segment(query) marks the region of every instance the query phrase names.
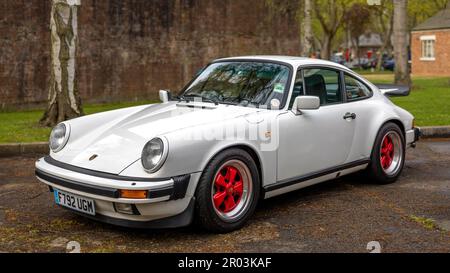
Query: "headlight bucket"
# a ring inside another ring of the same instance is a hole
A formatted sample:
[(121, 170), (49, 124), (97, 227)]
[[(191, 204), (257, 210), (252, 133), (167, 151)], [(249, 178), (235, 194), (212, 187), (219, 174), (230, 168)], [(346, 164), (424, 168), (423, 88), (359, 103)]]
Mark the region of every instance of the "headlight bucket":
[(54, 127), (50, 135), (49, 146), (51, 150), (55, 153), (56, 153), (62, 150), (65, 146), (70, 136), (70, 125), (65, 123), (61, 123)]
[(141, 156), (141, 160), (143, 168), (149, 173), (153, 173), (159, 170), (164, 163), (167, 157), (168, 153), (168, 143), (166, 139), (157, 137), (147, 142), (143, 149)]

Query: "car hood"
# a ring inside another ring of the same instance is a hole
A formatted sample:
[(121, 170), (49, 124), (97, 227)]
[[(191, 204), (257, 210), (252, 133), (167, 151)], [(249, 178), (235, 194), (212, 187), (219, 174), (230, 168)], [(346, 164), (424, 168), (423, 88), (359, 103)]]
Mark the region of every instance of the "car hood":
[(163, 135), (177, 130), (219, 122), (256, 113), (261, 110), (253, 108), (228, 105), (215, 105), (208, 103), (183, 103), (172, 102), (165, 104), (158, 104), (142, 107), (125, 109), (104, 113), (98, 115), (88, 116), (68, 122), (71, 128), (71, 133), (69, 141), (64, 149), (57, 153), (51, 153), (52, 157), (65, 163), (84, 168), (108, 173), (119, 174), (133, 163), (140, 159), (142, 150), (145, 144), (154, 137)]

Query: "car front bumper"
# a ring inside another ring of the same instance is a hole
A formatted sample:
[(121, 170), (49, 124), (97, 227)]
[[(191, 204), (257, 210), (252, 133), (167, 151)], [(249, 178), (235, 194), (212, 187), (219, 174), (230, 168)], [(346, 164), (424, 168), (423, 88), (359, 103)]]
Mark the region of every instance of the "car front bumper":
[[(118, 175), (108, 174), (80, 168), (57, 161), (48, 156), (37, 160), (36, 165), (36, 176), (38, 180), (49, 186), (50, 190), (56, 189), (94, 200), (96, 212), (95, 216), (80, 214), (86, 217), (115, 225), (136, 228), (166, 228), (186, 226), (192, 222), (193, 215), (195, 186), (201, 174), (195, 173), (176, 177), (156, 179), (125, 177)], [(121, 198), (119, 190), (143, 190), (148, 191), (148, 199), (135, 199)], [(132, 214), (119, 212), (116, 208), (116, 204), (128, 204), (134, 207)]]

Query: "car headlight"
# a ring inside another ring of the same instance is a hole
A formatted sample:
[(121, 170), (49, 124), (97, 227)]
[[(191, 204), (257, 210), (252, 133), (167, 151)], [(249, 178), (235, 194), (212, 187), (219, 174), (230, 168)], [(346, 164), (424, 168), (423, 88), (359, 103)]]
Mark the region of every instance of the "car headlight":
[(61, 123), (54, 127), (50, 135), (50, 139), (49, 144), (51, 150), (56, 153), (57, 152), (63, 149), (67, 142), (69, 138), (70, 132), (70, 126), (65, 124), (66, 123)]
[(168, 145), (166, 140), (161, 138), (154, 138), (147, 143), (144, 147), (142, 152), (141, 159), (142, 164), (145, 170), (151, 173), (156, 172), (164, 163), (168, 153)]

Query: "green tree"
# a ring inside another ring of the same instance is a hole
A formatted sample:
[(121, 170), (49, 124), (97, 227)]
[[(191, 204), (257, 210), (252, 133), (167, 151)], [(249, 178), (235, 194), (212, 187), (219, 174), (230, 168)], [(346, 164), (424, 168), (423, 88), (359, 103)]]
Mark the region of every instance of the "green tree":
[(408, 29), (411, 30), (416, 26), (434, 15), (439, 11), (445, 8), (449, 1), (447, 0), (425, 0), (427, 1), (419, 0), (409, 0), (408, 5)]
[(371, 12), (368, 5), (360, 3), (354, 3), (345, 11), (344, 18), (346, 23), (347, 29), (350, 34), (352, 38), (353, 43), (356, 49), (358, 61), (360, 57), (359, 52), (359, 40), (360, 36), (366, 32), (369, 25), (371, 21)]
[(339, 29), (343, 26), (345, 13), (348, 4), (353, 1), (345, 0), (316, 0), (314, 6), (314, 14), (316, 18), (319, 23), (321, 30), (322, 36), (319, 41), (321, 48), (321, 59), (330, 59), (332, 50), (333, 42), (337, 34)]

